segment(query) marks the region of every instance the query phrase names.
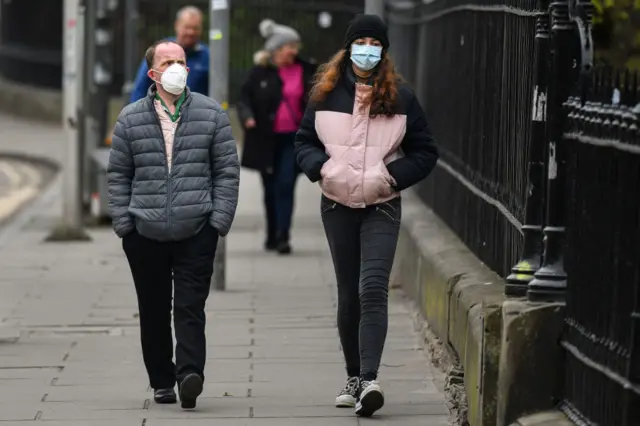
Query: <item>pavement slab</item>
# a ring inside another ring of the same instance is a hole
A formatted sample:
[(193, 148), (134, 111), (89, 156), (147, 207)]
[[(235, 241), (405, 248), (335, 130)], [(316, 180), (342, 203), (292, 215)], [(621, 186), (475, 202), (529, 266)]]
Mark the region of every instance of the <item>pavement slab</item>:
[[(443, 379), (424, 354), (409, 311), (400, 294), (391, 291), (389, 332), (379, 377), (386, 394), (386, 406), (372, 419), (357, 419), (351, 409), (337, 409), (332, 404), (346, 377), (337, 331), (335, 277), (319, 214), (319, 189), (302, 178), (298, 184), (291, 256), (282, 257), (262, 251), (263, 225), (259, 175), (243, 170), (237, 219), (227, 241), (227, 289), (223, 292), (212, 291), (207, 306), (207, 354), (206, 383), (196, 411), (184, 412), (178, 405), (162, 406), (154, 404), (141, 356), (137, 306), (131, 276), (119, 241), (109, 228), (90, 228), (91, 242), (60, 244), (42, 242), (61, 211), (59, 178), (15, 221), (0, 231), (0, 334), (0, 425), (95, 426), (193, 426), (217, 424), (223, 426), (318, 426), (397, 425), (445, 426), (451, 424), (442, 388)], [(0, 125), (7, 140), (27, 139), (22, 147), (8, 146), (0, 140), (0, 151), (23, 149), (26, 153), (60, 160), (60, 128), (44, 127), (0, 116)]]

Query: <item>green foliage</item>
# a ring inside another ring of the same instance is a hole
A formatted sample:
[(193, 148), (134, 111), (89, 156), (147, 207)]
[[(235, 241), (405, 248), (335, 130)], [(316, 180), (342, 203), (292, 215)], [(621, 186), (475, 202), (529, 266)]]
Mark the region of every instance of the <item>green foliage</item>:
[(594, 7), (594, 16), (593, 20), (594, 26), (593, 32), (596, 49), (596, 55), (601, 59), (616, 67), (626, 66), (635, 69), (640, 69), (640, 0), (592, 0)]

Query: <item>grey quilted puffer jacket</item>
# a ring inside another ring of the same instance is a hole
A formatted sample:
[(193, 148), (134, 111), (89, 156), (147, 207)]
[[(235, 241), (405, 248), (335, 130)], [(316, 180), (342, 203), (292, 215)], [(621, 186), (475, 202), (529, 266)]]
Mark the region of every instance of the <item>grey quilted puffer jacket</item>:
[(109, 209), (116, 234), (120, 237), (124, 237), (135, 229), (143, 236), (158, 241), (178, 241), (196, 235), (208, 222), (222, 237), (229, 232), (237, 208), (239, 181), (239, 165), (236, 145), (227, 115), (218, 103), (208, 97), (188, 91), (181, 108), (181, 117), (177, 127), (173, 146), (172, 167), (168, 170), (165, 144), (159, 121), (154, 107), (155, 85), (151, 85), (147, 97), (125, 107), (120, 114), (114, 129), (107, 173), (109, 198)]

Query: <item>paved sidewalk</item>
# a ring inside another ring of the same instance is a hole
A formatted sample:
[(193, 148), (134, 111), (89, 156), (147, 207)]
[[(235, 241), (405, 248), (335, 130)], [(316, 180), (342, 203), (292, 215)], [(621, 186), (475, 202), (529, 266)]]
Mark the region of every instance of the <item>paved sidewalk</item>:
[(351, 410), (332, 407), (335, 394), (343, 384), (344, 371), (335, 322), (335, 285), (331, 262), (319, 219), (318, 188), (300, 179), (293, 243), (295, 253), (288, 258), (262, 252), (263, 237), (258, 176), (243, 170), (240, 205), (234, 228), (228, 239), (228, 291), (211, 293), (208, 306), (208, 349), (207, 382), (196, 412), (182, 412), (178, 405), (160, 406), (153, 404), (141, 358), (134, 289), (119, 241), (108, 228), (92, 229), (93, 242), (73, 244), (42, 243), (43, 238), (54, 223), (59, 207), (59, 189), (55, 184), (12, 227), (0, 233), (0, 322), (20, 328), (22, 336), (16, 344), (0, 343), (0, 425), (99, 426), (173, 425), (274, 426), (355, 425), (359, 424), (444, 426), (449, 424), (443, 395), (439, 391), (442, 378), (425, 359), (408, 312), (396, 294), (391, 305), (389, 334), (381, 375), (388, 402), (375, 419), (357, 419)]

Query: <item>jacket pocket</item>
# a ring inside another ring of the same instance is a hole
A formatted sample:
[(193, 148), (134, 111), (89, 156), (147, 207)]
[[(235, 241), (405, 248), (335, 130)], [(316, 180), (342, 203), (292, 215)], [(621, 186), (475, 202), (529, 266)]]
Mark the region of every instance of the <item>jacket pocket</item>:
[(364, 179), (364, 191), (365, 201), (367, 205), (378, 204), (381, 200), (390, 196), (395, 192), (392, 186), (393, 179), (382, 161), (374, 166), (365, 170)]
[(329, 158), (322, 167), (320, 173), (321, 174), (320, 187), (325, 195), (329, 195), (331, 199), (348, 200), (349, 198), (349, 191), (346, 173), (346, 166), (333, 160), (332, 158)]
[(322, 166), (320, 172), (321, 177), (323, 181), (326, 180), (330, 179), (331, 177), (335, 175), (336, 164), (334, 160), (330, 157)]

